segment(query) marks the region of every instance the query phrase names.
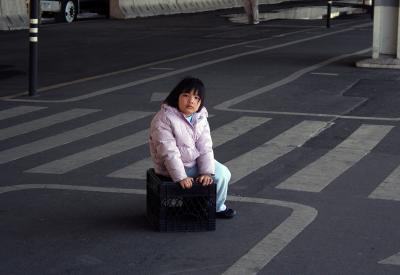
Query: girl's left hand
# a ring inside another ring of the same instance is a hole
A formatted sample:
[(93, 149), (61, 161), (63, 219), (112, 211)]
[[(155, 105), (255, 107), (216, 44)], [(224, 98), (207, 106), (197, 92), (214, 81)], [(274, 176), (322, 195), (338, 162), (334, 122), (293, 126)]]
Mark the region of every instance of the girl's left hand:
[(207, 175), (201, 175), (196, 178), (196, 182), (202, 184), (204, 186), (211, 185), (213, 182), (213, 178), (211, 176)]

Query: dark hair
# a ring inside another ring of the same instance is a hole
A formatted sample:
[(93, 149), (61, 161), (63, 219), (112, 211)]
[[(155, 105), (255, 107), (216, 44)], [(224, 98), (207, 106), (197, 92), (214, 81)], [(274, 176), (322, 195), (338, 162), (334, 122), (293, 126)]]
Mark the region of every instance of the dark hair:
[(164, 101), (164, 103), (168, 104), (168, 105), (176, 108), (179, 110), (178, 104), (179, 100), (179, 97), (182, 93), (189, 92), (193, 90), (198, 93), (196, 94), (200, 97), (201, 101), (198, 111), (200, 111), (204, 105), (205, 97), (205, 87), (202, 81), (199, 79), (192, 77), (186, 77), (178, 83), (173, 89)]

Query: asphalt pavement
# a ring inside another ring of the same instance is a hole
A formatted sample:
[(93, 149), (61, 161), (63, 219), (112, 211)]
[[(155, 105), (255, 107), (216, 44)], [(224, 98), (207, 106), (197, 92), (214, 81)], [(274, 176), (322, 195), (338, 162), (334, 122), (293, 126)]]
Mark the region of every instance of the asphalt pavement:
[[(222, 11), (121, 20), (86, 18), (71, 24), (42, 23), (39, 32), (39, 82), (37, 96), (28, 97), (28, 31), (1, 32), (0, 83), (0, 243), (0, 274), (364, 274), (400, 274), (399, 214), (400, 187), (399, 71), (356, 68), (355, 62), (371, 57), (372, 22), (369, 14), (348, 15), (333, 19), (328, 30), (325, 20), (276, 19), (255, 25), (247, 25), (230, 19), (243, 16), (241, 8)], [(216, 159), (228, 166), (232, 173), (228, 204), (239, 212), (233, 220), (217, 220), (216, 231), (194, 232), (156, 232), (146, 220), (145, 172), (150, 166), (147, 142), (147, 130), (152, 117), (167, 94), (180, 79), (188, 74), (204, 80), (207, 91), (206, 106), (209, 112)], [(262, 6), (263, 14), (280, 6)]]

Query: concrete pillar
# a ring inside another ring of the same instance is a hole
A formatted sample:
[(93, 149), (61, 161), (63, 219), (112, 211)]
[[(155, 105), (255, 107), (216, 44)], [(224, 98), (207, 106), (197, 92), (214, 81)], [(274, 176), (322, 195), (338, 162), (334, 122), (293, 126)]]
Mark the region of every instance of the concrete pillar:
[(381, 68), (391, 68), (400, 69), (400, 11), (399, 0), (375, 0), (374, 15), (373, 29), (372, 58), (358, 62), (356, 65), (360, 67)]
[[(225, 9), (243, 6), (242, 0), (110, 0), (110, 18), (125, 19), (139, 17), (184, 13), (191, 13), (208, 11), (220, 9)], [(259, 4), (273, 4), (282, 2), (283, 0), (259, 0)], [(286, 1), (295, 1), (297, 0), (284, 0)]]
[(27, 29), (29, 25), (28, 21), (28, 17), (27, 4), (25, 0), (0, 0), (0, 30), (8, 30)]

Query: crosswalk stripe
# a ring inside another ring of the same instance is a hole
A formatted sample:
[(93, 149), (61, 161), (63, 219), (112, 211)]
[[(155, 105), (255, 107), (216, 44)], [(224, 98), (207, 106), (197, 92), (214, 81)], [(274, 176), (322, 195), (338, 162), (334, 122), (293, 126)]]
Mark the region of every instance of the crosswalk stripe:
[(79, 152), (80, 153), (73, 154), (61, 159), (56, 160), (31, 169), (25, 172), (37, 173), (58, 174), (63, 174), (94, 162), (105, 158), (142, 145), (146, 144), (148, 140), (148, 131), (147, 129), (136, 133), (111, 142)]
[(153, 102), (161, 101), (165, 100), (168, 95), (168, 93), (156, 92), (154, 92), (151, 97), (150, 101)]
[(148, 157), (146, 158), (138, 161), (125, 167), (114, 172), (108, 175), (108, 177), (118, 178), (133, 179), (145, 179), (146, 177), (146, 170), (153, 166), (152, 158)]
[(213, 147), (217, 147), (240, 136), (257, 127), (265, 123), (270, 120), (270, 118), (262, 117), (243, 116), (235, 120), (212, 131)]
[(47, 108), (48, 107), (30, 106), (20, 106), (16, 107), (0, 111), (0, 120), (2, 120), (18, 116), (22, 115)]
[(309, 139), (313, 137), (331, 125), (329, 123), (320, 121), (303, 121), (269, 141), (254, 149), (244, 154), (225, 163), (226, 166), (230, 169), (232, 176), (230, 184), (233, 184), (255, 171), (280, 157), (301, 146)]
[(51, 126), (60, 123), (77, 118), (99, 111), (100, 110), (88, 109), (74, 109), (59, 113), (35, 120), (16, 125), (6, 128), (0, 130), (0, 141), (5, 140), (9, 138), (24, 134)]
[(398, 253), (393, 255), (383, 260), (379, 261), (379, 264), (394, 265), (400, 266), (400, 252)]
[(313, 192), (320, 192), (334, 180), (371, 151), (389, 132), (393, 128), (392, 126), (378, 125), (361, 125), (354, 133), (336, 147), (320, 158), (295, 174), (277, 186), (277, 188), (291, 190)]
[(370, 195), (369, 194), (369, 198), (378, 199), (393, 200), (400, 201), (400, 166), (398, 166)]
[[(270, 118), (261, 117), (243, 116), (212, 131), (212, 135), (213, 143), (214, 148), (236, 138), (270, 120)], [(145, 158), (112, 173), (107, 176), (112, 177), (119, 178), (138, 179), (145, 179), (146, 171), (148, 168), (153, 166), (151, 158)]]
[(49, 137), (8, 149), (0, 152), (0, 164), (6, 163), (25, 157), (76, 141), (88, 137), (98, 134), (122, 125), (126, 124), (153, 114), (154, 113), (148, 112), (129, 111), (106, 119), (94, 122), (90, 124), (62, 133)]

